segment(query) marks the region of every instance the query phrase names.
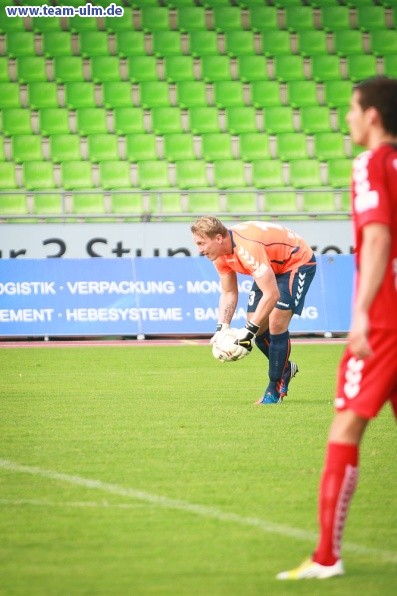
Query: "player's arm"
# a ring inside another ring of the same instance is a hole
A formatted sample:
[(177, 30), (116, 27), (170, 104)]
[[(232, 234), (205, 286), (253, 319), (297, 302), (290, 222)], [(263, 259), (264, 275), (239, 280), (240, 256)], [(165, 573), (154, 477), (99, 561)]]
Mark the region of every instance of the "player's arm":
[(234, 271), (224, 273), (220, 273), (221, 292), (219, 302), (219, 316), (218, 323), (229, 325), (235, 312), (238, 300), (238, 291), (237, 276)]
[(372, 353), (368, 338), (369, 325), (368, 314), (371, 305), (383, 281), (387, 267), (391, 244), (391, 236), (389, 227), (385, 224), (379, 223), (369, 223), (363, 227), (363, 240), (360, 254), (358, 286), (354, 303), (352, 324), (349, 336), (349, 346), (354, 355), (358, 358), (364, 358), (368, 356)]

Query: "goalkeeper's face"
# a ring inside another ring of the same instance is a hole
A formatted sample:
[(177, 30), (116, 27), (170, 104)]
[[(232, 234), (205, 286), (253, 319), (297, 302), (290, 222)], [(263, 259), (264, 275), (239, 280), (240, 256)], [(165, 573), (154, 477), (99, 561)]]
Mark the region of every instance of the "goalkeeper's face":
[(221, 254), (224, 254), (224, 240), (221, 234), (217, 234), (214, 238), (210, 238), (210, 237), (206, 235), (200, 236), (202, 235), (193, 234), (193, 240), (198, 249), (200, 255), (205, 256), (212, 261), (216, 260)]

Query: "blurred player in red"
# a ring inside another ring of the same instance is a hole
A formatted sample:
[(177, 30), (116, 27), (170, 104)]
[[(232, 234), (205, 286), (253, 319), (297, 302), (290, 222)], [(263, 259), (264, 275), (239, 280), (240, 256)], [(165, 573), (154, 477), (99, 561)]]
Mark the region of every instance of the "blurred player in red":
[(378, 414), (388, 400), (397, 418), (397, 156), (397, 80), (384, 77), (376, 77), (359, 83), (354, 90), (347, 118), (353, 142), (368, 149), (354, 160), (352, 178), (352, 208), (356, 248), (356, 284), (351, 327), (347, 346), (339, 367), (335, 404), (336, 412), (329, 434), (326, 458), (320, 486), (319, 501), (320, 538), (312, 556), (295, 569), (279, 573), (277, 579), (290, 580), (313, 578), (321, 579), (344, 574), (341, 556), (341, 542), (349, 505), (357, 483), (359, 446), (369, 421)]
[(251, 352), (253, 340), (269, 361), (269, 384), (258, 404), (279, 404), (288, 391), (289, 380), (298, 372), (296, 364), (289, 361), (290, 347), (289, 324), (293, 314), (301, 314), (306, 294), (316, 270), (316, 259), (310, 246), (297, 234), (281, 225), (257, 221), (243, 222), (228, 229), (216, 217), (200, 217), (191, 227), (193, 239), (201, 254), (212, 260), (220, 276), (221, 291), (217, 332), (211, 342), (215, 341), (217, 336), (228, 329), (236, 308), (238, 299), (237, 272), (254, 277), (248, 303), (246, 327), (238, 330), (237, 350), (240, 358)]

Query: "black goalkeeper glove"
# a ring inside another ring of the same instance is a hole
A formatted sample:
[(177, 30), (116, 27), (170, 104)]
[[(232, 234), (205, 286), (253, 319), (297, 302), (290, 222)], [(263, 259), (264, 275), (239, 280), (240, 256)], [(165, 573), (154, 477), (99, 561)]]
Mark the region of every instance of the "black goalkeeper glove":
[(252, 343), (255, 339), (256, 335), (259, 330), (259, 326), (247, 320), (246, 326), (243, 328), (237, 330), (237, 338), (234, 343), (245, 348), (250, 353), (253, 347)]

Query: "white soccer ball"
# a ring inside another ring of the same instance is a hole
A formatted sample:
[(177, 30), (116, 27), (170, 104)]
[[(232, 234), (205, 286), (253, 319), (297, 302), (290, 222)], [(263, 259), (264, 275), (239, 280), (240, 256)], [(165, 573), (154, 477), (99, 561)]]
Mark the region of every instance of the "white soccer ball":
[(234, 342), (237, 338), (237, 334), (235, 329), (230, 328), (219, 334), (213, 346), (212, 351), (214, 357), (219, 360), (224, 361), (231, 361), (235, 360), (235, 353), (238, 347)]

